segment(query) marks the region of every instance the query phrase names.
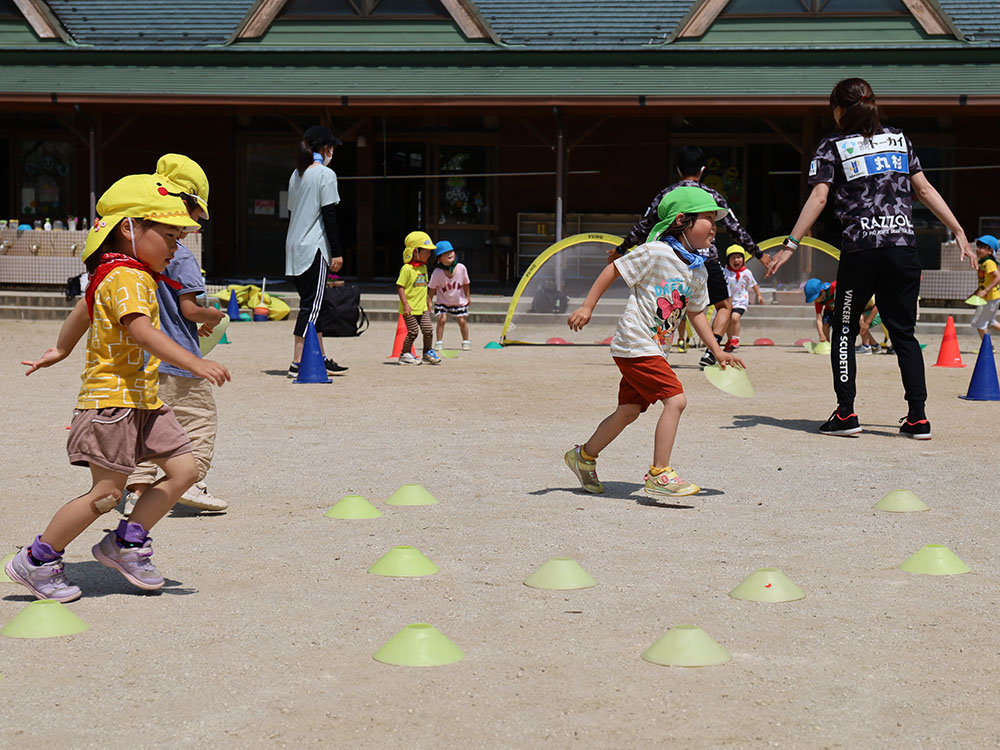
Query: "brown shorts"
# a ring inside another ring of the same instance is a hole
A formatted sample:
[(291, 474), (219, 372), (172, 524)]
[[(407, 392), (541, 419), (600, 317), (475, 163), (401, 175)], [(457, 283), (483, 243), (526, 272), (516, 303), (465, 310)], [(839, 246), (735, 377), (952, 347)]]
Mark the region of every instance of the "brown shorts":
[(642, 413), (652, 404), (683, 393), (682, 385), (674, 372), (665, 359), (659, 356), (633, 358), (613, 357), (622, 375), (619, 388), (618, 405), (631, 404), (640, 405)]
[(182, 429), (168, 405), (155, 410), (115, 407), (75, 411), (67, 443), (70, 464), (81, 466), (93, 465), (129, 475), (138, 463), (151, 459), (163, 459), (191, 452), (191, 447), (186, 432)]

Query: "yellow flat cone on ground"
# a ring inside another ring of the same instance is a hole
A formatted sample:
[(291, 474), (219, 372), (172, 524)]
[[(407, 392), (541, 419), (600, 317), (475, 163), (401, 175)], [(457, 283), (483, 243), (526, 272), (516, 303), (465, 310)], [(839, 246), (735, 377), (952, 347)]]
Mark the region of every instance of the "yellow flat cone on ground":
[(325, 513), (324, 517), (339, 519), (365, 519), (381, 517), (382, 513), (364, 497), (357, 495), (349, 495), (342, 498)]
[(382, 646), (372, 657), (379, 662), (402, 666), (438, 666), (457, 662), (464, 657), (463, 651), (433, 626), (425, 623), (419, 623), (406, 626)]
[(886, 495), (877, 503), (872, 507), (875, 509), (888, 512), (913, 512), (926, 511), (930, 509), (916, 494), (909, 490), (901, 489), (890, 492)]
[(12, 552), (5, 556), (0, 562), (0, 583), (16, 583), (7, 576), (4, 568), (7, 562), (11, 560), (15, 556), (16, 552)]
[(596, 580), (581, 566), (574, 559), (567, 557), (554, 557), (549, 560), (524, 580), (524, 584), (534, 588), (554, 590), (567, 590), (587, 588), (597, 585)]
[(814, 348), (817, 342), (810, 341), (806, 341), (802, 343), (802, 347), (809, 353), (813, 353)]
[(969, 573), (970, 569), (959, 557), (944, 545), (928, 544), (923, 547), (899, 566), (902, 570), (913, 573), (932, 575), (951, 575)]
[(758, 569), (752, 573), (737, 586), (728, 593), (730, 597), (747, 601), (768, 602), (786, 602), (798, 600), (805, 598), (805, 592), (792, 581), (779, 569), (766, 567)]
[(436, 574), (440, 570), (438, 566), (413, 546), (396, 546), (391, 549), (369, 568), (368, 572), (373, 574), (392, 577), (416, 577)]
[(818, 342), (812, 347), (811, 353), (821, 355), (829, 355), (831, 352), (831, 346), (830, 342)]
[(386, 503), (390, 505), (409, 506), (417, 506), (437, 504), (438, 502), (434, 496), (422, 486), (418, 484), (404, 484), (387, 499)]
[(0, 635), (19, 638), (39, 638), (63, 636), (79, 633), (87, 630), (89, 626), (62, 603), (52, 600), (37, 600), (30, 603), (0, 630)]
[(681, 624), (673, 627), (657, 641), (642, 653), (642, 659), (655, 664), (666, 666), (697, 667), (711, 666), (726, 663), (732, 659), (731, 654), (700, 628), (694, 625)]

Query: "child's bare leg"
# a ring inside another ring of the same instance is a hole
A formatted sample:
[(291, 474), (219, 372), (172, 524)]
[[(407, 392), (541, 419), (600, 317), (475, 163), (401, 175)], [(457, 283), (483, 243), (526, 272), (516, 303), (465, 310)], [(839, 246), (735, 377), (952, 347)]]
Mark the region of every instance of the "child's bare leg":
[(654, 438), (653, 466), (657, 468), (664, 468), (670, 465), (670, 460), (679, 422), (681, 415), (687, 404), (685, 394), (682, 393), (662, 400), (664, 408), (657, 423)]
[(197, 462), (191, 452), (163, 459), (153, 459), (164, 470), (164, 476), (146, 488), (137, 502), (129, 518), (130, 522), (140, 524), (147, 532), (170, 510), (179, 498), (198, 478)]
[(730, 339), (740, 337), (741, 329), (741, 314), (734, 311), (731, 320), (729, 327), (729, 335)]
[(463, 341), (469, 341), (469, 328), (467, 316), (461, 316), (457, 318), (457, 320)]
[(85, 494), (68, 502), (58, 510), (41, 536), (41, 541), (51, 546), (54, 551), (61, 552), (74, 539), (102, 515), (115, 508), (120, 501), (128, 475), (99, 467), (91, 463), (92, 488)]
[(602, 421), (587, 442), (581, 447), (588, 456), (595, 458), (608, 445), (630, 424), (641, 414), (641, 407), (636, 404), (619, 404), (616, 410)]
[(447, 318), (446, 314), (442, 313), (437, 315), (436, 328), (436, 341), (443, 341), (443, 334)]

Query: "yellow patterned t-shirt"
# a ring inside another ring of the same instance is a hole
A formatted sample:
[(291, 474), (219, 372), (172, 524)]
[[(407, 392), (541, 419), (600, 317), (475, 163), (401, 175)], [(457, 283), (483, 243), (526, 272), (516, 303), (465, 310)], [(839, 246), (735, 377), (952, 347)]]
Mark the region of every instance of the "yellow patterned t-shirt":
[(147, 356), (144, 351), (130, 336), (120, 321), (126, 315), (136, 313), (150, 317), (154, 327), (159, 328), (159, 313), (156, 295), (156, 284), (150, 275), (141, 270), (125, 267), (119, 267), (112, 270), (101, 282), (95, 293), (92, 323), (88, 334), (85, 367), (77, 403), (77, 409), (98, 409), (108, 407), (125, 407), (151, 410), (160, 408), (164, 403), (157, 397), (159, 358)]

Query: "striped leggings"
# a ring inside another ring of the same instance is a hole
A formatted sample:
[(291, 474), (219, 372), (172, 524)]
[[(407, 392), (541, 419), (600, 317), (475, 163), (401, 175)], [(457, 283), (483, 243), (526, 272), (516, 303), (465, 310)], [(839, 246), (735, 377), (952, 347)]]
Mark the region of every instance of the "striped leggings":
[(414, 315), (402, 315), (407, 329), (407, 334), (404, 340), (402, 351), (409, 352), (418, 335), (422, 333), (423, 337), (423, 351), (426, 352), (433, 348), (433, 329), (430, 309), (426, 310), (418, 317)]

